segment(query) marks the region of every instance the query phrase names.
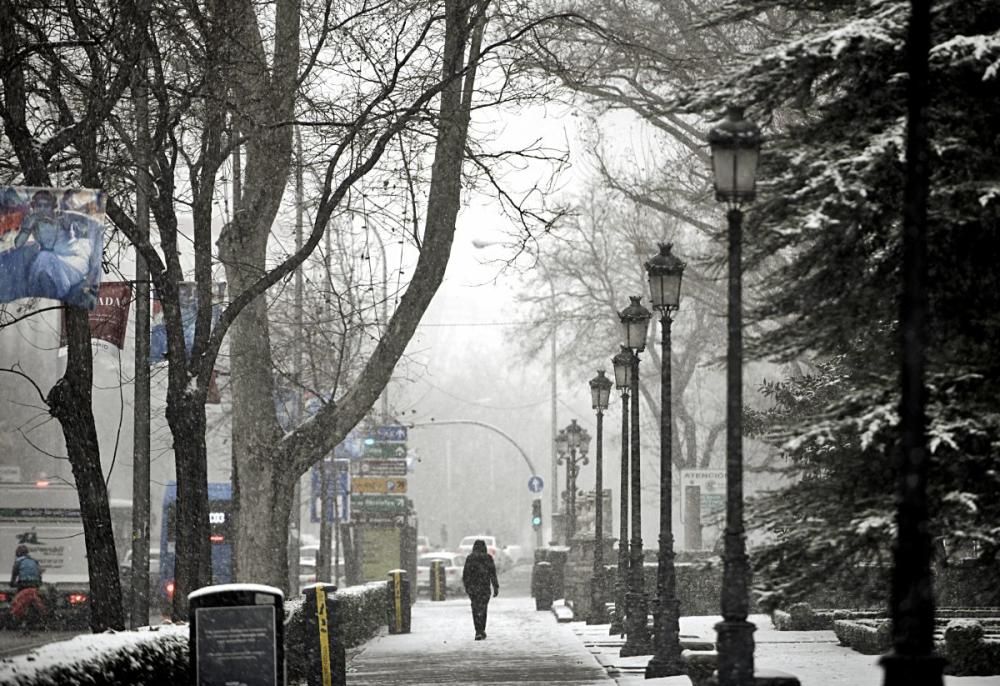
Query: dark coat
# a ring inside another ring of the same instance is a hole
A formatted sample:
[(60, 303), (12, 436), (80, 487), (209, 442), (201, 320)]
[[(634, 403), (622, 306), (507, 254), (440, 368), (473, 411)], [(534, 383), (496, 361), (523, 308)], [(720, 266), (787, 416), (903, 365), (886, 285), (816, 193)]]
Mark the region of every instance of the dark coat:
[(478, 539), (473, 546), (473, 550), (466, 559), (463, 570), (463, 584), (467, 595), (471, 598), (489, 598), (492, 590), (494, 596), (499, 590), (499, 586), (495, 563), (492, 557), (488, 554), (484, 541)]

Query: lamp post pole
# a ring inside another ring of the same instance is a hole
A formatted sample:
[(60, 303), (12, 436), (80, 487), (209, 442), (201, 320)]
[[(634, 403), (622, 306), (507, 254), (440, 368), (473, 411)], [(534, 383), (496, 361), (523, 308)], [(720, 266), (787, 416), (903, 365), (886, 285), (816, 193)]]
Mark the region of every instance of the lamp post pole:
[(568, 547), (575, 533), (575, 453), (575, 449), (571, 447), (567, 456), (566, 465), (566, 489), (565, 522), (566, 539), (565, 543)]
[(742, 212), (738, 207), (728, 210), (729, 238), (727, 381), (726, 489), (726, 526), (724, 540), (724, 567), (722, 597), (721, 601), (723, 621), (715, 626), (718, 633), (720, 686), (744, 686), (753, 683), (754, 665), (754, 625), (746, 621), (749, 611), (749, 564), (746, 552), (743, 519), (742, 401), (741, 266)]
[(935, 653), (934, 630), (935, 606), (931, 568), (933, 557), (931, 536), (928, 525), (929, 507), (927, 488), (930, 457), (927, 444), (926, 389), (925, 380), (928, 304), (927, 208), (930, 172), (927, 147), (928, 55), (931, 45), (931, 3), (912, 0), (907, 39), (908, 71), (906, 158), (906, 180), (903, 192), (902, 243), (902, 289), (899, 306), (901, 343), (900, 358), (899, 449), (897, 459), (896, 511), (897, 539), (893, 551), (892, 587), (890, 601), (893, 649), (881, 659), (885, 686), (941, 686), (945, 660)]
[(726, 526), (724, 538), (724, 566), (721, 605), (723, 621), (716, 625), (718, 640), (718, 681), (720, 686), (748, 686), (754, 682), (754, 625), (747, 621), (749, 610), (749, 564), (746, 552), (743, 516), (742, 397), (742, 287), (741, 283), (742, 203), (753, 199), (761, 137), (759, 127), (743, 118), (743, 108), (730, 106), (725, 118), (708, 133), (708, 141), (711, 145), (716, 198), (727, 203), (728, 243), (727, 398), (726, 469)]
[(621, 350), (612, 359), (615, 375), (615, 385), (621, 392), (622, 405), (621, 418), (620, 487), (620, 509), (618, 549), (618, 564), (616, 581), (615, 612), (609, 631), (610, 635), (625, 635), (625, 617), (628, 564), (629, 504), (629, 393), (633, 354), (629, 348), (621, 345)]
[(599, 370), (596, 377), (589, 382), (592, 395), (592, 404), (596, 412), (596, 424), (595, 505), (595, 532), (591, 589), (591, 606), (587, 624), (602, 624), (607, 620), (604, 604), (604, 550), (603, 527), (603, 411), (608, 408), (612, 383), (603, 370)]
[(679, 306), (679, 293), (684, 264), (672, 254), (670, 244), (659, 244), (659, 254), (645, 264), (649, 277), (652, 307), (661, 313), (661, 396), (660, 433), (660, 525), (658, 545), (657, 598), (654, 619), (654, 655), (646, 667), (645, 678), (655, 678), (685, 674), (679, 637), (679, 601), (676, 595), (675, 561), (672, 516), (672, 405), (671, 338), (672, 311)]
[(644, 566), (641, 517), (640, 436), (639, 417), (639, 385), (638, 381), (639, 353), (645, 348), (645, 335), (650, 313), (641, 305), (639, 296), (630, 296), (631, 304), (619, 315), (626, 330), (626, 344), (633, 352), (630, 386), (631, 405), (630, 410), (631, 539), (629, 547), (629, 586), (626, 596), (626, 641), (619, 652), (622, 657), (648, 654), (652, 653), (649, 630), (647, 626), (648, 604), (644, 584)]

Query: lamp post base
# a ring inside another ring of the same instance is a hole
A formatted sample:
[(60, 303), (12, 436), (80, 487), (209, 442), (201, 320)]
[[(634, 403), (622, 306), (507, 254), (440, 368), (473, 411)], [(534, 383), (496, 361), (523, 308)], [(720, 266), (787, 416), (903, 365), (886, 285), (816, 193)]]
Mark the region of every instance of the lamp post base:
[(621, 657), (653, 654), (652, 644), (647, 624), (648, 612), (648, 607), (645, 593), (637, 593), (629, 591), (626, 595), (626, 641), (619, 652)]
[(620, 570), (615, 585), (615, 605), (609, 631), (609, 635), (615, 635), (624, 636), (625, 632), (625, 625), (624, 621), (625, 609), (625, 590), (621, 578)]
[(591, 604), (586, 623), (589, 625), (603, 624), (608, 622), (603, 590), (604, 586), (602, 577), (599, 573), (595, 573), (591, 580)]
[(879, 662), (885, 671), (884, 686), (943, 686), (943, 669), (946, 661), (943, 657), (936, 655), (902, 655), (894, 653), (888, 653), (880, 658)]
[[(655, 611), (654, 630), (654, 656), (646, 666), (645, 679), (680, 675), (687, 673), (682, 659), (678, 625), (679, 609), (680, 604), (678, 600), (674, 599), (666, 601), (657, 601)], [(667, 602), (667, 607), (663, 607), (662, 602)]]
[(736, 620), (725, 620), (716, 624), (718, 653), (717, 669), (719, 686), (747, 686), (754, 683), (754, 646), (753, 633), (756, 628), (751, 622)]
[(645, 672), (645, 678), (648, 679), (675, 676), (686, 674), (686, 668), (679, 656), (674, 660), (668, 659), (660, 659), (655, 655), (647, 665)]

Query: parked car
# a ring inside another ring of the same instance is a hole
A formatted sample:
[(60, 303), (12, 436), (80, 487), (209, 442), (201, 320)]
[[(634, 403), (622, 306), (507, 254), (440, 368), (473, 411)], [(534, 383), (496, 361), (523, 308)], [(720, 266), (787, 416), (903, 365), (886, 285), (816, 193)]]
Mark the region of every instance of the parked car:
[[(299, 584), (300, 588), (309, 584), (315, 583), (319, 581), (318, 574), (318, 558), (319, 544), (313, 544), (309, 543), (300, 547), (299, 570)], [(340, 574), (339, 579), (344, 580), (344, 560), (341, 558), (338, 565)], [(333, 583), (332, 577), (328, 582)]]
[(432, 547), (427, 536), (416, 536), (416, 551), (418, 556), (423, 555), (432, 551)]
[[(159, 607), (161, 596), (158, 591), (160, 583), (160, 548), (150, 548), (149, 553), (149, 576), (148, 595), (150, 606), (155, 609)], [(132, 550), (128, 549), (119, 564), (120, 577), (123, 593), (127, 598), (130, 593), (132, 569)]]
[(483, 540), (486, 545), (488, 553), (493, 557), (495, 561), (499, 561), (497, 557), (498, 547), (495, 537), (490, 535), (471, 535), (463, 538), (459, 543), (458, 550), (467, 555), (472, 551), (473, 545), (476, 540)]
[(446, 591), (449, 595), (463, 593), (462, 574), (466, 556), (462, 553), (442, 552), (428, 553), (417, 558), (417, 593), (430, 593), (430, 565), (435, 560), (442, 560), (445, 569)]

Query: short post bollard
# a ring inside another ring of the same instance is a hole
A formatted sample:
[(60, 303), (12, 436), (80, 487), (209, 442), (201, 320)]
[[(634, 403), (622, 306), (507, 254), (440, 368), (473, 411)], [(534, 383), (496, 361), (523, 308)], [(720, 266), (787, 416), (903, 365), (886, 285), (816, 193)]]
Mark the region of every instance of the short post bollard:
[(532, 579), (532, 594), (535, 599), (536, 610), (551, 610), (553, 602), (553, 572), (551, 563), (547, 561), (541, 561), (534, 564)]
[(251, 686), (285, 686), (284, 641), (284, 596), (281, 590), (273, 587), (255, 584), (225, 584), (201, 588), (189, 594), (190, 622), (189, 635), (191, 672), (196, 686), (222, 686), (235, 683)]
[(389, 581), (388, 588), (389, 592), (388, 613), (388, 628), (390, 634), (409, 633), (411, 624), (411, 611), (410, 588), (406, 570), (400, 569), (395, 569), (388, 573)]
[(442, 601), (446, 600), (447, 594), (445, 569), (443, 560), (433, 560), (429, 568), (430, 588), (430, 599), (433, 601)]
[(340, 619), (338, 601), (334, 594), (338, 587), (330, 584), (316, 583), (305, 587), (302, 591), (304, 596), (303, 619), (305, 631), (305, 647), (307, 682), (309, 686), (346, 686), (346, 653), (340, 630)]

